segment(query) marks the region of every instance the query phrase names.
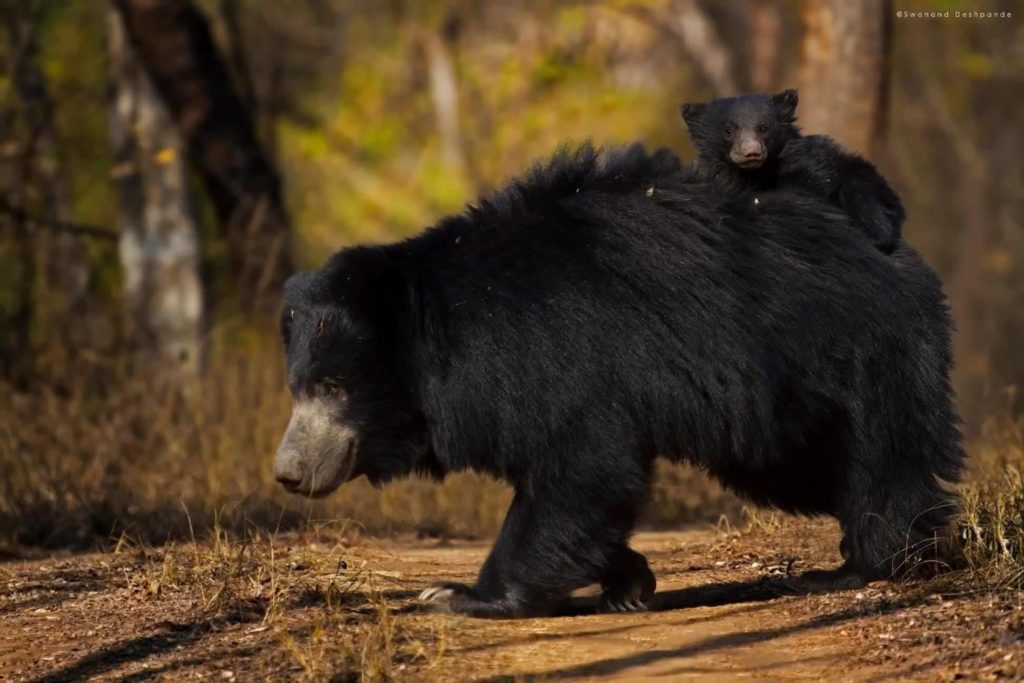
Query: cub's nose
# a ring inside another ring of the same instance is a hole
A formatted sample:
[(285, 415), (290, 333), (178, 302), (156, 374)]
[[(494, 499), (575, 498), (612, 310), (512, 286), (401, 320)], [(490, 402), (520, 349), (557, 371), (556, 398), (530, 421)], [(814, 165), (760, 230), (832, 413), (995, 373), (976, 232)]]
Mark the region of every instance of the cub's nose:
[(740, 146), (740, 154), (746, 159), (759, 159), (764, 155), (765, 151), (764, 145), (756, 140), (744, 139)]

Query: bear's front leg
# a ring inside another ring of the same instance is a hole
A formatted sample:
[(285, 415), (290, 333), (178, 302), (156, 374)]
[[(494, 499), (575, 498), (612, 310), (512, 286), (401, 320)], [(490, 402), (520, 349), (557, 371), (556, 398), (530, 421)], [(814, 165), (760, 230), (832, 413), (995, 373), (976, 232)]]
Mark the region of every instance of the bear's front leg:
[(647, 604), (654, 595), (656, 588), (656, 580), (645, 557), (626, 546), (622, 546), (613, 555), (602, 581), (602, 592), (599, 603), (601, 611), (623, 612), (647, 610)]
[[(507, 618), (549, 615), (559, 607), (575, 589), (611, 578), (624, 578), (627, 574), (609, 575), (608, 570), (625, 547), (630, 531), (635, 520), (635, 509), (643, 499), (607, 491), (593, 492), (584, 490), (575, 496), (564, 486), (559, 489), (516, 493), (500, 534), (474, 585), (446, 583), (429, 588), (420, 594), (423, 601), (445, 604), (451, 612), (478, 617)], [(629, 592), (630, 599), (645, 598), (645, 590)], [(612, 581), (617, 588), (625, 588), (628, 581)]]

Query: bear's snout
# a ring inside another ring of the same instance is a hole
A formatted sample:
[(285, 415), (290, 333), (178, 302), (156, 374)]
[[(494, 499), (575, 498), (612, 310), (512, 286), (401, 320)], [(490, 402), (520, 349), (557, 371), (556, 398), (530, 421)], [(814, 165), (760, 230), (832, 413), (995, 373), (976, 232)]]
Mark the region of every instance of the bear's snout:
[(275, 478), (289, 492), (314, 497), (327, 495), (350, 478), (355, 466), (357, 439), (356, 431), (348, 425), (337, 420), (333, 413), (332, 407), (325, 399), (311, 399), (296, 400), (289, 424), (276, 454), (273, 469)]
[(274, 470), (275, 479), (287, 490), (292, 493), (299, 492), (305, 477), (301, 461), (296, 456), (295, 452), (287, 451), (283, 453), (280, 448), (275, 459)]

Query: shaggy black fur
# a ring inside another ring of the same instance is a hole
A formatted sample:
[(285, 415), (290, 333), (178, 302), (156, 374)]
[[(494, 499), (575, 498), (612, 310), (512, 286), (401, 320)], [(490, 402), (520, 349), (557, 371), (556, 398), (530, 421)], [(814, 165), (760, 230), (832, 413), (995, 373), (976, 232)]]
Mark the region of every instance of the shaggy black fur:
[(955, 506), (943, 483), (959, 478), (963, 455), (950, 389), (950, 321), (938, 278), (913, 249), (901, 242), (889, 257), (872, 248), (839, 211), (804, 192), (762, 191), (758, 204), (724, 200), (664, 151), (650, 156), (639, 146), (603, 154), (587, 146), (561, 153), (474, 207), (405, 242), (347, 249), (333, 256), (318, 272), (296, 276), (288, 287), (285, 320), (291, 387), (300, 398), (328, 379), (345, 387), (346, 403), (336, 415), (359, 430), (357, 471), (378, 482), (415, 471), (442, 474), (469, 469), (493, 474), (515, 486), (515, 495), (502, 531), (474, 586), (448, 585), (441, 593), (454, 611), (481, 616), (543, 615), (577, 587), (602, 581), (608, 600), (645, 601), (655, 586), (644, 558), (627, 548), (632, 528), (647, 499), (655, 456), (695, 463), (753, 501), (797, 513), (834, 515), (842, 523), (845, 563), (834, 579), (853, 583), (891, 576), (906, 566), (909, 554), (929, 546)]
[(717, 181), (717, 185), (732, 193), (779, 188), (802, 189), (828, 201), (843, 210), (880, 250), (889, 253), (900, 239), (905, 213), (898, 196), (869, 161), (843, 149), (832, 139), (821, 135), (801, 136), (795, 125), (798, 96), (796, 90), (788, 90), (776, 95), (754, 95), (717, 99), (707, 103), (682, 105), (682, 114), (693, 142), (699, 153), (697, 165), (706, 176)]

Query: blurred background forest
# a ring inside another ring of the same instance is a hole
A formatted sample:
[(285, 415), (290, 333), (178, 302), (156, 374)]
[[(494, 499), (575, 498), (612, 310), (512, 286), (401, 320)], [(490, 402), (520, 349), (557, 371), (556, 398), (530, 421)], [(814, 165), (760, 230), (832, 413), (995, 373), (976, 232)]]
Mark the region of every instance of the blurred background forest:
[[(1024, 1), (980, 2), (971, 11), (1010, 11), (1012, 18), (899, 18), (899, 10), (958, 11), (959, 2), (619, 0), (580, 3), (556, 0), (0, 0), (0, 545), (82, 546), (127, 536), (155, 542), (217, 523), (232, 528), (351, 517), (372, 531), (411, 529), (430, 534), (487, 534), (498, 527), (509, 497), (503, 486), (462, 474), (442, 485), (407, 480), (375, 492), (361, 481), (316, 504), (286, 498), (271, 479), (271, 458), (290, 411), (275, 320), (283, 281), (295, 267), (316, 267), (333, 251), (350, 243), (390, 241), (415, 233), (571, 139), (610, 144), (638, 140), (692, 157), (678, 113), (680, 103), (749, 91), (801, 88), (800, 122), (805, 132), (829, 134), (875, 161), (904, 199), (909, 216), (904, 235), (941, 272), (958, 326), (956, 386), (976, 464), (1001, 469), (1023, 459), (1018, 387), (1024, 386), (1024, 129)], [(710, 518), (738, 511), (738, 503), (693, 471), (664, 467), (649, 516), (651, 525)]]

